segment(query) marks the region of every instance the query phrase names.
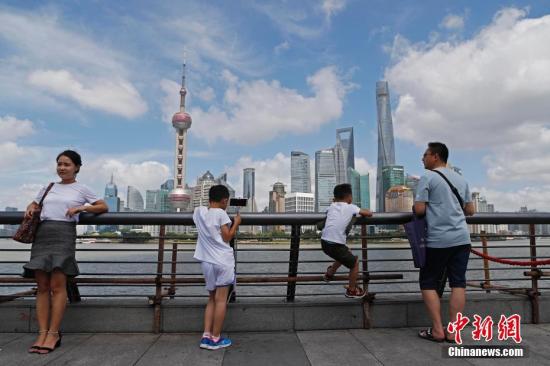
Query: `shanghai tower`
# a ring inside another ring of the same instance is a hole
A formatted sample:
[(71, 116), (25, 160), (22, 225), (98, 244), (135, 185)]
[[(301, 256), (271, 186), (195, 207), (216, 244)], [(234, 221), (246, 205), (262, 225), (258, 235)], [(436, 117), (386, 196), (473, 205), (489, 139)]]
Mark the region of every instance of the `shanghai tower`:
[(384, 166), (395, 165), (395, 158), (394, 139), (390, 103), (389, 90), (387, 81), (377, 81), (376, 86), (377, 118), (378, 134), (378, 150), (377, 171), (376, 194), (376, 212), (384, 212), (385, 208), (385, 192), (383, 192), (382, 170)]

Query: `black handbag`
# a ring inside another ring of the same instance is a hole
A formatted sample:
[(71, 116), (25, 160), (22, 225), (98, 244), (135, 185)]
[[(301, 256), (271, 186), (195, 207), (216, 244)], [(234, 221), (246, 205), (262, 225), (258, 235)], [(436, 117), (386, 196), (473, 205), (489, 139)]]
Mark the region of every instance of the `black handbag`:
[(37, 229), (40, 223), (40, 216), (44, 199), (51, 189), (55, 183), (51, 182), (45, 191), (38, 205), (38, 208), (34, 210), (33, 214), (30, 218), (24, 217), (23, 221), (20, 225), (17, 231), (12, 238), (14, 240), (23, 243), (29, 244), (34, 242), (36, 234)]

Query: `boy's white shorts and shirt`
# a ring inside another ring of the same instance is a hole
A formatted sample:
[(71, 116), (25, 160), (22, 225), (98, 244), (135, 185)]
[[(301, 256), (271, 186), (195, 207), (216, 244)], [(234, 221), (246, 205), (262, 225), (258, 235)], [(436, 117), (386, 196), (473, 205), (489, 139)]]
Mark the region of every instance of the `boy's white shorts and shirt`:
[(216, 208), (209, 208), (202, 206), (195, 209), (193, 219), (198, 231), (198, 237), (194, 257), (201, 262), (201, 267), (205, 278), (206, 288), (209, 291), (213, 291), (218, 287), (223, 287), (235, 284), (235, 262), (233, 250), (228, 243), (224, 242), (220, 232), (223, 225), (231, 224), (231, 220), (224, 209)]
[(322, 231), (321, 239), (332, 244), (337, 244), (346, 245), (346, 229), (352, 218), (359, 215), (360, 209), (357, 205), (344, 202), (333, 202), (329, 207), (327, 211), (327, 216), (324, 228)]

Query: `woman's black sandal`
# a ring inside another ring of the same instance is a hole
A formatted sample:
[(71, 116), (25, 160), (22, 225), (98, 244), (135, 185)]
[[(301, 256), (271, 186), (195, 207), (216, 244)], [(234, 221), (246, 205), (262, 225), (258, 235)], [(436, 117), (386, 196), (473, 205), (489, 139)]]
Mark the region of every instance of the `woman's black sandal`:
[[(34, 345), (29, 348), (28, 353), (39, 353), (39, 351), (41, 348), (40, 346)], [(43, 334), (49, 332), (46, 330), (39, 330), (38, 332), (39, 334)]]
[(62, 336), (61, 332), (52, 332), (48, 331), (47, 333), (48, 335), (52, 335), (57, 334), (59, 337), (53, 348), (45, 347), (39, 347), (39, 351), (47, 351), (45, 352), (38, 352), (41, 354), (48, 354), (52, 352), (57, 348), (61, 346), (61, 342)]

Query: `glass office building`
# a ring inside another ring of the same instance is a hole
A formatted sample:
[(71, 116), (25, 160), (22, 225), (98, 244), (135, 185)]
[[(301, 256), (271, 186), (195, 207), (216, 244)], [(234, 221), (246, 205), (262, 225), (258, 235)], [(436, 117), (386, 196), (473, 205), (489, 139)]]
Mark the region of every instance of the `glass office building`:
[(296, 192), (311, 193), (311, 181), (310, 164), (310, 160), (309, 155), (302, 152), (296, 151), (291, 151), (291, 192)]
[(333, 196), (333, 190), (336, 183), (335, 154), (333, 148), (317, 151), (315, 154), (315, 194), (316, 212), (325, 212), (332, 202)]

